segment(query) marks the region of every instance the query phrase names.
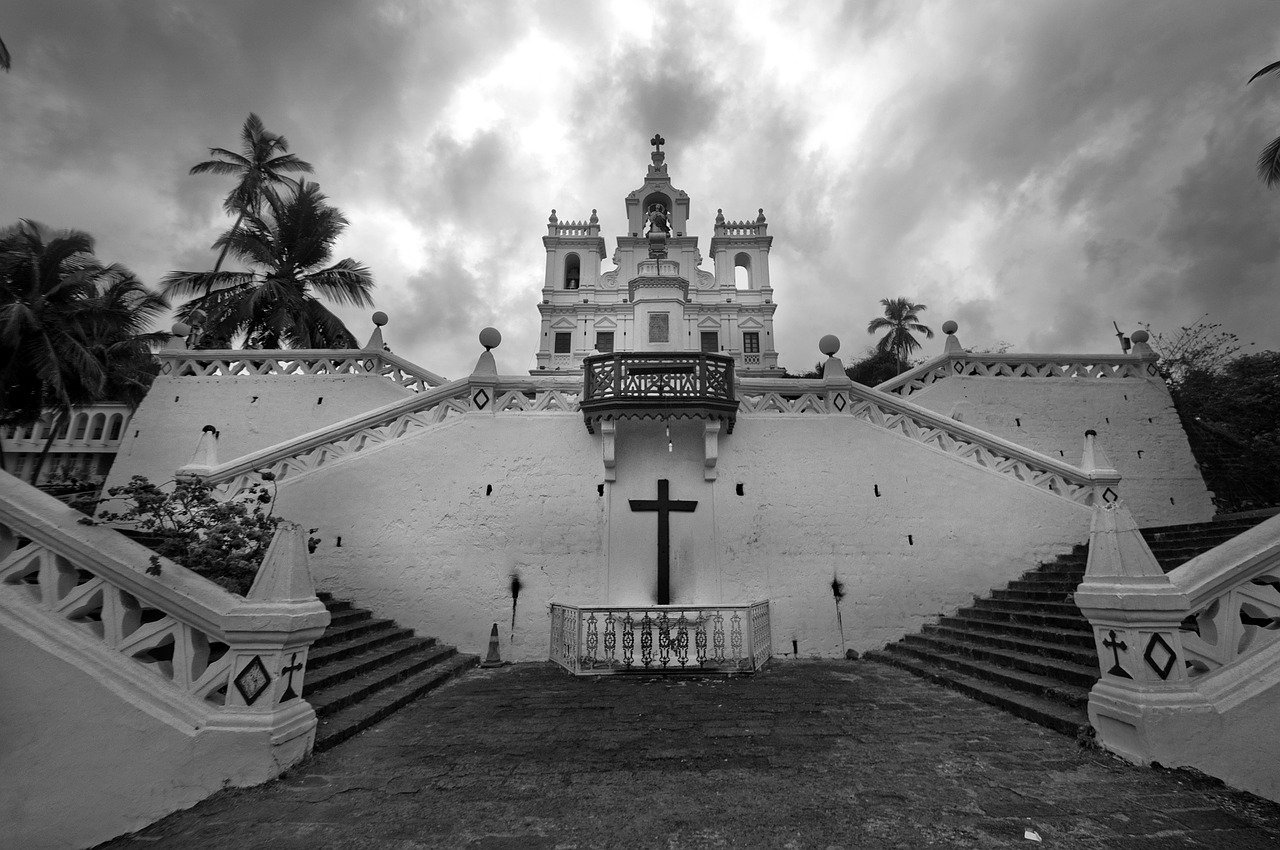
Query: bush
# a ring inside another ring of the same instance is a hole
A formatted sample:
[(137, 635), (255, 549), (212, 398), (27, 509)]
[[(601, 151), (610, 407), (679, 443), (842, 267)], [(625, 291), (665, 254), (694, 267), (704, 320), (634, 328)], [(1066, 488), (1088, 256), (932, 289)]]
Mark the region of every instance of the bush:
[(168, 558), (237, 594), (245, 595), (251, 586), (281, 518), (274, 516), (274, 475), (260, 472), (265, 482), (254, 486), (226, 503), (214, 498), (209, 484), (199, 479), (183, 479), (174, 482), (169, 493), (143, 476), (134, 476), (127, 485), (109, 488), (107, 501), (124, 501), (123, 511), (101, 511), (97, 518), (80, 520), (88, 524), (109, 523), (155, 551), (147, 573), (160, 574), (160, 556)]

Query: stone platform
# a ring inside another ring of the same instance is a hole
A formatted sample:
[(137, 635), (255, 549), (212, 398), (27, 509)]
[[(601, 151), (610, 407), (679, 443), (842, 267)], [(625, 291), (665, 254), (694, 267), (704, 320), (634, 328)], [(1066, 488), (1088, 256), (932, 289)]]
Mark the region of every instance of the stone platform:
[(474, 671), (264, 787), (228, 791), (108, 846), (205, 848), (434, 847), (518, 848), (655, 847), (1004, 847), (1139, 848), (1280, 846), (1280, 807), (1183, 772), (1136, 768), (1066, 737), (896, 669), (867, 662), (782, 662), (753, 677), (573, 677), (549, 663)]

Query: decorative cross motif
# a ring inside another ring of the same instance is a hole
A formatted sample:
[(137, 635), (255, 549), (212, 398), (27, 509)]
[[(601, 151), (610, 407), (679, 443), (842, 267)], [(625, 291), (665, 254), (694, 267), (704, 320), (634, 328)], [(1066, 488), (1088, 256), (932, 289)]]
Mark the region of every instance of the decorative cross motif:
[(659, 479), (658, 484), (658, 500), (629, 500), (630, 508), (633, 512), (643, 512), (656, 511), (658, 515), (658, 594), (657, 604), (662, 605), (670, 604), (670, 540), (669, 517), (670, 512), (694, 512), (698, 503), (694, 501), (670, 500), (669, 495), (669, 479)]
[(659, 134), (655, 134), (655, 136), (650, 140), (650, 144), (655, 147), (655, 152), (661, 152), (661, 145), (665, 144), (666, 140)]
[(1127, 643), (1121, 640), (1117, 640), (1115, 630), (1109, 630), (1109, 639), (1102, 642), (1104, 647), (1109, 648), (1113, 650), (1114, 662), (1113, 667), (1107, 671), (1108, 674), (1117, 676), (1128, 679), (1132, 679), (1132, 676), (1125, 671), (1119, 663), (1118, 652), (1122, 650), (1127, 651)]
[(304, 664), (297, 661), (297, 653), (292, 653), (291, 663), (280, 671), (280, 675), (288, 677), (286, 689), (281, 698), (281, 702), (287, 701), (298, 697), (298, 693), (293, 690), (292, 683), (292, 677), (295, 672), (303, 669)]

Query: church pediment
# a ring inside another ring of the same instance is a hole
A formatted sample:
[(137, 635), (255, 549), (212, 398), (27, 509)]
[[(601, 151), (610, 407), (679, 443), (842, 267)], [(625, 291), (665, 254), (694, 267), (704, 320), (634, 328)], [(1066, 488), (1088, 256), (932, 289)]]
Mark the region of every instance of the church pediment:
[(705, 317), (698, 322), (697, 327), (701, 330), (718, 330), (720, 327), (720, 322), (716, 319), (712, 317)]
[(764, 325), (761, 321), (753, 317), (742, 318), (738, 323), (738, 328), (749, 330), (763, 329)]
[(576, 328), (576, 323), (572, 318), (566, 317), (562, 317), (551, 324), (551, 328), (555, 330), (572, 330)]
[(597, 329), (613, 329), (617, 327), (616, 321), (608, 317), (603, 317), (595, 322), (593, 327)]

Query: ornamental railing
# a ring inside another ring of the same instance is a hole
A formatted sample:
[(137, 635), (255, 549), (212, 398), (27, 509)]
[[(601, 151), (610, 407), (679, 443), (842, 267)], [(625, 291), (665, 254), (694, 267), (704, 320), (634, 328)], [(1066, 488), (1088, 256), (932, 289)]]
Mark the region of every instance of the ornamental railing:
[(578, 675), (695, 671), (748, 673), (763, 669), (772, 655), (768, 600), (742, 605), (694, 606), (581, 606), (551, 603), (550, 659)]
[(730, 356), (701, 352), (647, 353), (634, 352), (617, 352), (586, 357), (583, 362), (585, 384), (580, 407), (590, 431), (600, 419), (708, 416), (728, 421), (730, 433), (738, 405), (735, 389), (734, 360)]
[(383, 377), (415, 392), (421, 392), (448, 383), (446, 379), (387, 351), (321, 349), (311, 350), (234, 350), (165, 350), (156, 354), (161, 364), (160, 374), (178, 377), (328, 375), (375, 375)]
[[(231, 593), (106, 527), (80, 525), (83, 515), (13, 477), (0, 472), (0, 615), (20, 623), (69, 654), (91, 658), (96, 679), (111, 681), (161, 711), (201, 729), (211, 724), (249, 729), (279, 720), (284, 709), (308, 718), (313, 728), (314, 716), (300, 698), (309, 645), (323, 632), (331, 616), (312, 592), (298, 597), (297, 588), (310, 586), (300, 529), (282, 525), (246, 598)], [(291, 588), (292, 595), (279, 599), (278, 588)]]
[(947, 353), (878, 385), (875, 389), (904, 397), (908, 397), (950, 377), (1114, 378), (1158, 379), (1154, 356), (1117, 355), (1019, 354), (977, 354), (961, 351)]

